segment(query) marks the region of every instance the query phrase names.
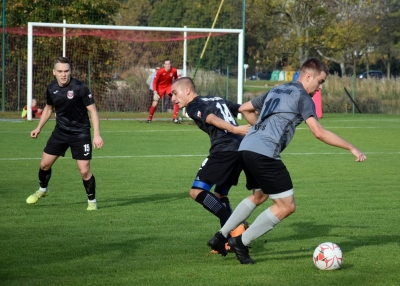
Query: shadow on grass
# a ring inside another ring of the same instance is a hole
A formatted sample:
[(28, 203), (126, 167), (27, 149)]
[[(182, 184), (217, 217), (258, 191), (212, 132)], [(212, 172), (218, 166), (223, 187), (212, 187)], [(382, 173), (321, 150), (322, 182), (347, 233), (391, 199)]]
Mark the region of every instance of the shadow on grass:
[[(177, 200), (186, 199), (190, 199), (188, 192), (184, 192), (172, 194), (171, 193), (165, 194), (155, 194), (139, 196), (135, 197), (115, 198), (116, 197), (109, 198), (102, 196), (97, 199), (99, 207), (99, 210), (107, 208), (110, 208), (126, 206), (154, 202), (169, 202)], [(49, 198), (45, 198), (47, 203), (29, 205), (30, 208), (39, 208), (37, 207), (46, 208), (53, 208), (61, 204), (64, 206), (67, 205), (82, 205), (85, 210), (87, 205), (86, 200), (83, 200), (70, 203), (67, 203), (63, 201), (58, 203), (54, 202), (48, 203)], [(22, 205), (26, 205), (25, 201)]]
[[(310, 242), (306, 240), (312, 240), (319, 237), (331, 237), (331, 241), (338, 244), (344, 253), (348, 253), (359, 248), (371, 246), (377, 246), (395, 243), (400, 246), (400, 235), (380, 235), (378, 234), (363, 236), (352, 235), (351, 230), (353, 228), (361, 228), (358, 226), (343, 226), (342, 228), (349, 229), (349, 233), (345, 235), (332, 235), (331, 232), (334, 227), (336, 229), (342, 227), (337, 225), (319, 225), (313, 222), (299, 222), (288, 225), (297, 232), (296, 234), (273, 239), (268, 239), (268, 234), (260, 238), (254, 242), (250, 253), (257, 263), (258, 262), (273, 260), (287, 260), (289, 255), (294, 257), (292, 258), (309, 258), (317, 245), (310, 246)], [(269, 247), (268, 243), (275, 243), (295, 241), (296, 240), (305, 240), (304, 246), (294, 250), (275, 251)], [(343, 267), (348, 268), (354, 267), (352, 265), (348, 264)], [(320, 243), (325, 242), (321, 240)]]
[(170, 194), (172, 193), (164, 194), (154, 194), (134, 197), (126, 198), (110, 198), (112, 199), (104, 198), (101, 202), (101, 208), (108, 208), (132, 205), (153, 202), (169, 202), (177, 200), (186, 199), (190, 198), (188, 192), (183, 192), (179, 193)]
[[(158, 238), (152, 237), (141, 237), (136, 239), (121, 240), (120, 242), (98, 243), (92, 243), (97, 240), (92, 238), (83, 243), (71, 243), (63, 241), (58, 241), (56, 245), (48, 245), (42, 246), (38, 243), (34, 247), (30, 248), (31, 252), (22, 259), (12, 261), (8, 261), (7, 267), (3, 267), (0, 271), (0, 285), (57, 285), (49, 282), (48, 278), (44, 278), (45, 274), (53, 277), (57, 281), (60, 277), (74, 274), (75, 277), (85, 277), (87, 271), (104, 268), (108, 270), (118, 264), (117, 260), (129, 261), (133, 264), (135, 261), (135, 255), (145, 240), (148, 244), (156, 243)], [(63, 265), (62, 269), (57, 267), (60, 263)], [(70, 261), (69, 265), (66, 261)]]

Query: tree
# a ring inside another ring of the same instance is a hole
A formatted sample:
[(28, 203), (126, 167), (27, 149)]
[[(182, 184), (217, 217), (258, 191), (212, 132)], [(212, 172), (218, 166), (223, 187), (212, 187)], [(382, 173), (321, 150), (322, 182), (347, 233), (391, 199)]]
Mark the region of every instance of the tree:
[(38, 0), (34, 1), (28, 0), (14, 0), (7, 2), (7, 24), (11, 27), (17, 27), (26, 26), (28, 22), (45, 22), (58, 23), (65, 19), (69, 23), (92, 24), (100, 24), (105, 25), (114, 23), (113, 16), (119, 9), (121, 4), (115, 0), (98, 0), (94, 1), (88, 0), (66, 0), (62, 1), (56, 0)]
[(265, 43), (263, 39), (261, 30), (264, 29), (264, 33), (268, 40), (267, 52), (270, 59), (274, 57), (277, 62), (289, 57), (294, 59), (296, 65), (300, 65), (309, 56), (326, 24), (326, 19), (329, 15), (324, 1), (304, 0), (295, 1), (293, 0), (286, 1), (268, 0), (254, 0), (250, 3), (248, 14), (255, 14), (259, 16), (254, 18), (259, 22), (249, 21), (250, 27), (252, 29), (258, 30), (258, 40), (265, 48)]
[[(67, 0), (63, 1), (53, 0), (15, 0), (7, 2), (7, 27), (26, 27), (29, 22), (39, 22), (60, 23), (64, 18), (68, 23), (93, 24), (105, 25), (114, 24), (113, 17), (120, 7), (120, 2), (113, 0)], [(102, 89), (109, 78), (111, 72), (109, 63), (114, 61), (116, 56), (113, 52), (114, 47), (110, 43), (110, 41), (98, 38), (68, 37), (69, 49), (67, 55), (72, 59), (75, 75), (81, 75), (84, 81), (88, 75), (87, 65), (92, 55), (97, 54), (102, 59), (98, 61), (93, 61), (90, 66), (91, 81), (98, 83), (95, 88)], [(34, 46), (39, 47), (35, 50), (34, 63), (35, 77), (34, 94), (43, 94), (43, 86), (46, 86), (51, 75), (51, 60), (43, 59), (54, 58), (61, 55), (59, 51), (55, 53), (54, 47), (62, 47), (59, 35), (53, 38), (54, 31), (59, 33), (60, 29), (46, 29), (47, 35), (42, 37), (34, 37)], [(16, 79), (17, 66), (21, 62), (21, 74), (26, 74), (27, 40), (25, 34), (13, 34), (8, 36), (7, 71), (7, 79)], [(6, 92), (9, 97), (16, 97), (17, 81), (9, 81), (6, 86)], [(39, 66), (46, 65), (47, 68), (35, 69)], [(94, 90), (95, 96), (101, 93)], [(11, 99), (7, 102), (18, 102)], [(27, 85), (23, 83), (24, 89)]]
[(368, 39), (376, 30), (376, 26), (371, 18), (375, 10), (374, 4), (370, 1), (344, 0), (333, 0), (325, 2), (334, 17), (331, 17), (329, 22), (322, 34), (319, 43), (316, 47), (317, 52), (324, 58), (340, 65), (342, 75), (346, 74), (346, 66), (351, 65), (353, 75), (356, 75), (356, 68), (361, 59), (366, 56), (371, 48)]
[[(154, 8), (149, 21), (149, 26), (174, 27), (205, 28), (211, 28), (222, 0), (202, 0), (194, 1), (178, 0), (172, 1), (168, 0), (164, 0), (155, 3)], [(231, 67), (237, 67), (237, 36), (228, 35), (221, 37), (211, 37), (201, 63), (202, 67), (208, 69)], [(215, 28), (241, 28), (241, 13), (242, 9), (241, 4), (242, 0), (232, 0), (230, 1), (225, 1), (216, 22)], [(206, 38), (196, 40), (188, 41), (188, 61), (190, 66), (194, 67), (198, 61), (205, 45)], [(208, 36), (204, 33), (203, 36)]]
[(148, 26), (148, 20), (151, 14), (153, 8), (148, 0), (128, 0), (125, 4), (121, 6), (119, 12), (115, 18), (115, 22), (117, 25), (128, 26), (126, 25), (135, 26)]
[(400, 41), (400, 33), (398, 32), (398, 28), (400, 25), (400, 4), (398, 1), (388, 0), (379, 1), (379, 9), (376, 11), (380, 11), (376, 18), (377, 26), (379, 27), (374, 40), (374, 44), (376, 48), (379, 53), (387, 71), (387, 77), (390, 78), (391, 74), (391, 63), (394, 59), (394, 57), (400, 55), (400, 50), (398, 44)]

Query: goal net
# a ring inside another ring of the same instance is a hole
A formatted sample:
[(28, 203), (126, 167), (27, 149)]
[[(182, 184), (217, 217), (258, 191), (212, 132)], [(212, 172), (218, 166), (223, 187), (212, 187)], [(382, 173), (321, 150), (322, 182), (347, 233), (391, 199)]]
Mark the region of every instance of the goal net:
[[(139, 113), (147, 113), (152, 101), (146, 81), (156, 67), (162, 66), (164, 60), (168, 58), (181, 76), (193, 77), (199, 95), (214, 95), (242, 103), (243, 79), (243, 66), (243, 34), (241, 29), (214, 29), (113, 26), (43, 23), (29, 23), (27, 35), (27, 53), (26, 104), (29, 108), (32, 98), (37, 98), (39, 108), (45, 105), (45, 88), (54, 78), (52, 71), (54, 59), (59, 56), (68, 56), (73, 64), (72, 76), (86, 83), (93, 93), (101, 117), (140, 117)], [(158, 109), (159, 112), (170, 112), (172, 105), (168, 97)]]

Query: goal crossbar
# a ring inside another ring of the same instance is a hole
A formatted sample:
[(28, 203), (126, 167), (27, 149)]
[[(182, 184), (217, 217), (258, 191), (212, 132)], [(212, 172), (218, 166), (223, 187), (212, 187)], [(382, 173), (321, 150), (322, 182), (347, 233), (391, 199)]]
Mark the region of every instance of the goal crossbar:
[(71, 28), (88, 29), (116, 30), (120, 30), (157, 31), (173, 32), (212, 33), (221, 33), (238, 34), (238, 63), (237, 94), (237, 103), (242, 105), (243, 95), (243, 75), (244, 65), (243, 61), (244, 41), (244, 34), (242, 29), (224, 29), (202, 28), (191, 28), (183, 27), (185, 28), (171, 27), (156, 27), (134, 26), (122, 26), (100, 25), (76, 24), (56, 23), (52, 23), (28, 22), (27, 45), (28, 43), (27, 52), (27, 120), (32, 120), (32, 113), (31, 106), (33, 90), (33, 28), (36, 27)]

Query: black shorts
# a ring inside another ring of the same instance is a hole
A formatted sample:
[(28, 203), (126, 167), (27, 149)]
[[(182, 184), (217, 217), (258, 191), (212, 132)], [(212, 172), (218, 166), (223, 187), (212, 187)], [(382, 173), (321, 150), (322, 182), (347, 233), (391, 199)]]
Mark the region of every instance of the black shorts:
[(70, 146), (72, 157), (73, 159), (78, 160), (92, 160), (92, 156), (91, 137), (89, 133), (87, 136), (81, 138), (76, 136), (70, 136), (72, 135), (67, 136), (62, 134), (55, 130), (52, 134), (48, 140), (46, 145), (44, 149), (44, 152), (51, 155), (60, 156), (64, 156), (66, 151)]
[(246, 177), (246, 186), (248, 190), (257, 189), (261, 189), (266, 194), (278, 194), (293, 189), (292, 181), (289, 173), (284, 163), (280, 160), (276, 160), (254, 152), (248, 151), (240, 151), (239, 155)]
[(195, 180), (193, 183), (192, 188), (202, 189), (208, 191), (212, 188), (213, 184), (217, 186), (215, 191), (223, 195), (227, 195), (229, 190), (232, 185), (237, 185), (240, 174), (242, 170), (237, 151), (230, 151), (226, 152), (222, 152), (210, 154), (203, 162), (198, 172)]

